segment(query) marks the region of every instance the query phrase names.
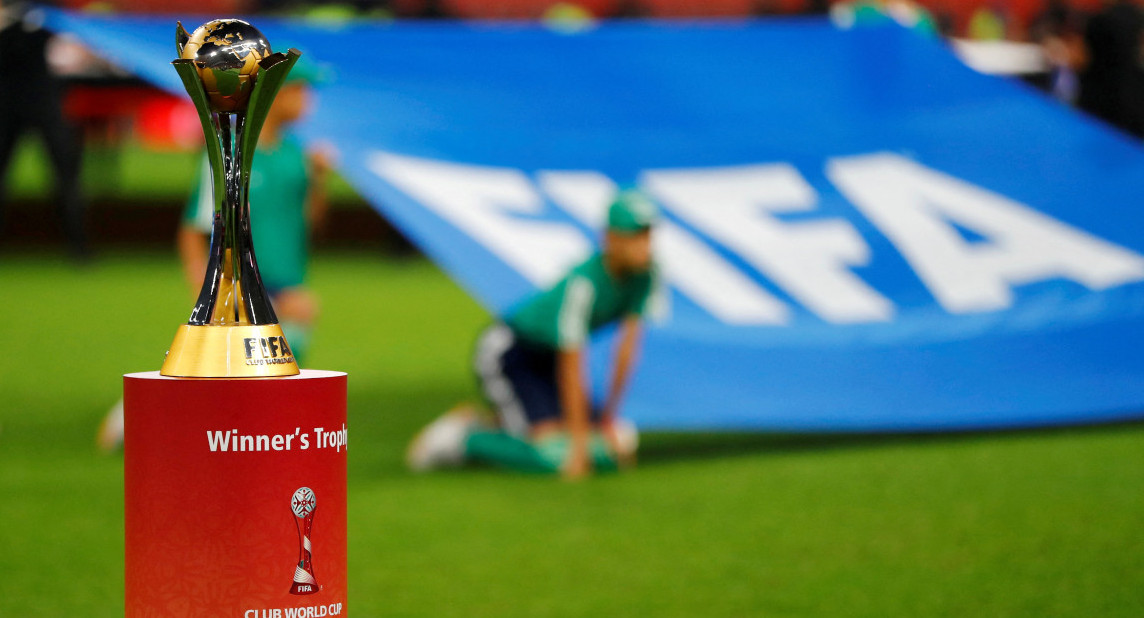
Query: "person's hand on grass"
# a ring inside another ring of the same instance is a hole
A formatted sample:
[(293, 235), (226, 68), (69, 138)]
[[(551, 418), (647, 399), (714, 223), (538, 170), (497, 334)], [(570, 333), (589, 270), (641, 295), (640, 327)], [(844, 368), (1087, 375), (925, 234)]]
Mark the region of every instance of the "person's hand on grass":
[(567, 457), (561, 469), (561, 473), (564, 479), (569, 480), (578, 480), (586, 477), (591, 474), (591, 459), (588, 452), (587, 443), (586, 439), (579, 440), (573, 439), (572, 444)]

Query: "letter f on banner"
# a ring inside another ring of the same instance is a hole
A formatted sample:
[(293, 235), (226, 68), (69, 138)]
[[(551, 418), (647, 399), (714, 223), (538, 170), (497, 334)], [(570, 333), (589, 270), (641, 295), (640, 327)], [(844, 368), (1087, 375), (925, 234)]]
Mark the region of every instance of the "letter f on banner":
[[(1005, 309), (1013, 304), (1012, 287), (1056, 278), (1069, 279), (1097, 291), (1144, 279), (1144, 257), (1070, 226), (1015, 201), (893, 154), (875, 154), (831, 160), (826, 171), (830, 179), (887, 237), (909, 263), (940, 304), (951, 313), (970, 313)], [(951, 222), (984, 237), (982, 242), (967, 242)]]

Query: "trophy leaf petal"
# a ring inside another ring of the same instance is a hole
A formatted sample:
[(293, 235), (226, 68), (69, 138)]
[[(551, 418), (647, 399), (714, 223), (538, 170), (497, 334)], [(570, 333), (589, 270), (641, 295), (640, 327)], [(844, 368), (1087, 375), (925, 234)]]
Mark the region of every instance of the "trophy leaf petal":
[(190, 35), (180, 22), (182, 21), (177, 21), (176, 32), (176, 43), (178, 55), (181, 59), (183, 56), (183, 51), (185, 46), (190, 39)]

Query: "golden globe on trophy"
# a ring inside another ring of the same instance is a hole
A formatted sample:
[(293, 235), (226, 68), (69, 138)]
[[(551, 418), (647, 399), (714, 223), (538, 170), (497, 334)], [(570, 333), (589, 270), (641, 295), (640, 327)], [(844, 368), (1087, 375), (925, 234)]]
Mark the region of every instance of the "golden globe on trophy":
[(301, 53), (291, 48), (287, 53), (273, 53), (269, 43), (259, 30), (241, 19), (219, 19), (204, 24), (190, 34), (178, 22), (176, 40), (179, 58), (172, 62), (196, 108), (206, 139), (206, 148), (212, 175), (214, 210), (211, 239), (204, 282), (187, 324), (180, 326), (159, 373), (165, 376), (192, 377), (259, 377), (297, 375), (299, 370), (260, 277), (251, 235), (248, 196), (252, 162), (262, 126), (276, 94)]

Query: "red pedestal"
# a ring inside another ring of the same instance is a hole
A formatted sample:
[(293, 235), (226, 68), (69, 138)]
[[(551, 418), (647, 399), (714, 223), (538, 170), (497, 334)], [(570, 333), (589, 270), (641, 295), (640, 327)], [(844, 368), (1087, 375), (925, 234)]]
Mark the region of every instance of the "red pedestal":
[(296, 377), (223, 379), (171, 378), (152, 372), (125, 375), (126, 617), (189, 617), (286, 618), (294, 616), (343, 616), (347, 615), (346, 454), (346, 373), (306, 370)]

